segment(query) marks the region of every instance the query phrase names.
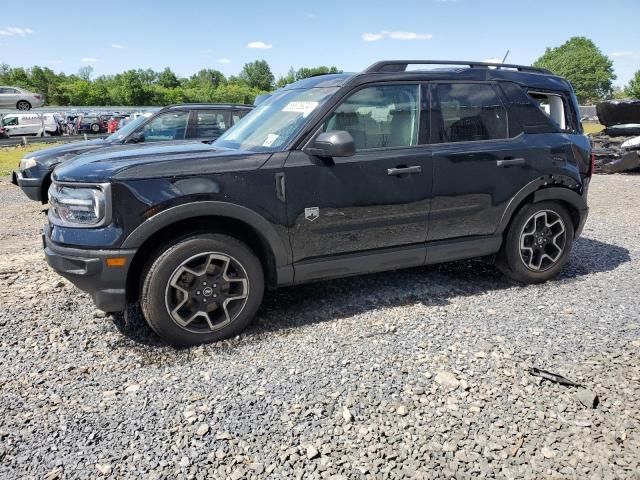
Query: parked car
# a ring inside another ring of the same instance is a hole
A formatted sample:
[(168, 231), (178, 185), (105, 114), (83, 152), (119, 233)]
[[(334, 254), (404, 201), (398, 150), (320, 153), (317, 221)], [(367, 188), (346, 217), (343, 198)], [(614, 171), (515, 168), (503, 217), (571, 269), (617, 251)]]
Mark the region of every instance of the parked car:
[(61, 125), (62, 119), (57, 113), (17, 113), (15, 114), (7, 114), (2, 119), (2, 126), (8, 136), (45, 135), (43, 134), (58, 135), (62, 133)]
[(76, 131), (79, 133), (92, 133), (97, 134), (102, 133), (106, 131), (106, 125), (101, 116), (97, 115), (82, 115), (78, 117), (76, 125)]
[(58, 164), (69, 160), (82, 153), (98, 149), (102, 149), (116, 145), (165, 141), (184, 141), (203, 140), (212, 141), (250, 112), (253, 107), (248, 105), (220, 104), (182, 104), (165, 107), (154, 114), (147, 113), (139, 115), (108, 137), (72, 143), (29, 153), (21, 160), (18, 170), (13, 172), (12, 177), (13, 183), (20, 186), (29, 199), (47, 203), (47, 193), (51, 180), (51, 173)]
[[(410, 63), (430, 68), (434, 61), (383, 61), (358, 74), (335, 74), (309, 78), (281, 88), (252, 111), (241, 123), (214, 142), (152, 146), (129, 145), (87, 153), (56, 169), (50, 189), (50, 208), (43, 238), (46, 260), (59, 273), (92, 295), (97, 307), (110, 313), (124, 310), (127, 303), (138, 302), (150, 327), (169, 344), (192, 345), (232, 337), (247, 326), (260, 306), (265, 289), (325, 279), (475, 257), (492, 258), (507, 276), (522, 283), (540, 283), (555, 277), (568, 260), (574, 240), (580, 235), (588, 214), (587, 191), (593, 169), (590, 144), (580, 125), (576, 98), (569, 82), (542, 69), (511, 65), (459, 62), (434, 62), (451, 68), (407, 72)], [(538, 105), (543, 93), (551, 107), (548, 115)]]
[(0, 86), (0, 108), (15, 108), (18, 110), (29, 110), (32, 108), (40, 107), (44, 105), (44, 99), (42, 95), (25, 90), (21, 88), (9, 86)]

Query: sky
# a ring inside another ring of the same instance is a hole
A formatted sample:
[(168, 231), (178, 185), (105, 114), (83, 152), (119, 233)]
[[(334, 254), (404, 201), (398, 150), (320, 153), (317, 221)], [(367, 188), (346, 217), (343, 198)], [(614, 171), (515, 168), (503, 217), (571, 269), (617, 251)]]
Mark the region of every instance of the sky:
[(238, 73), (246, 62), (261, 59), (268, 61), (276, 77), (285, 73), (292, 67), (334, 65), (347, 72), (361, 71), (375, 61), (386, 59), (440, 59), (473, 60), (501, 59), (509, 49), (508, 62), (528, 65), (544, 53), (545, 47), (559, 46), (573, 36), (587, 36), (613, 60), (618, 85), (625, 85), (640, 66), (640, 0), (391, 0), (256, 1), (134, 0), (109, 0), (102, 2), (68, 2), (0, 0), (0, 63), (25, 67), (40, 65), (75, 74), (81, 66), (92, 65), (95, 75), (112, 74), (134, 68), (164, 69), (167, 65), (180, 76), (188, 76), (203, 68), (215, 68), (227, 75)]

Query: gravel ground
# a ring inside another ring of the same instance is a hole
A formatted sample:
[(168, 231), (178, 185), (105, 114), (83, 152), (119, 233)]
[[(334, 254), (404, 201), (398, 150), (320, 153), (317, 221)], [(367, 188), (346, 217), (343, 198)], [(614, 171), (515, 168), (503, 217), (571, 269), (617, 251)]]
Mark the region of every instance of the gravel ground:
[[(51, 272), (42, 258), (38, 231), (44, 220), (38, 207), (4, 180), (0, 181), (0, 295), (0, 478), (8, 478), (276, 478), (640, 478), (640, 176), (596, 176), (590, 193), (591, 217), (567, 267), (557, 280), (538, 286), (521, 287), (505, 280), (493, 267), (476, 262), (463, 262), (295, 287), (268, 294), (255, 325), (235, 340), (179, 351), (161, 344), (132, 309), (126, 317), (104, 318), (86, 296)], [(532, 365), (556, 372), (584, 386), (585, 390), (546, 381), (528, 374)], [(580, 404), (591, 391), (600, 397), (596, 409)]]

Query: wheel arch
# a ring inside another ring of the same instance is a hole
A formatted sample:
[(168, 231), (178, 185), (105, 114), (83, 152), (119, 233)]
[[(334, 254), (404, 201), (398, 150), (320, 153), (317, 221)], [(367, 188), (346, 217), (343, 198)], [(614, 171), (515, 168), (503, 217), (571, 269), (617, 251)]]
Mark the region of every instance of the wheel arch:
[(163, 211), (151, 217), (132, 232), (123, 242), (122, 249), (133, 248), (137, 250), (127, 272), (127, 296), (129, 300), (136, 299), (139, 293), (139, 280), (150, 259), (165, 246), (182, 238), (197, 233), (213, 232), (222, 233), (235, 237), (247, 244), (256, 254), (261, 261), (265, 274), (266, 284), (270, 287), (289, 284), (293, 281), (293, 269), (291, 265), (291, 254), (273, 226), (263, 217), (248, 208), (223, 202), (207, 201), (180, 205)]
[(578, 193), (574, 190), (566, 186), (545, 186), (547, 183), (540, 180), (531, 183), (526, 186), (516, 194), (507, 207), (504, 212), (496, 233), (502, 234), (506, 232), (512, 220), (520, 209), (525, 205), (529, 203), (537, 203), (543, 201), (557, 201), (561, 203), (566, 207), (570, 214), (574, 225), (574, 229), (577, 233), (580, 225), (581, 213), (588, 209), (585, 199)]

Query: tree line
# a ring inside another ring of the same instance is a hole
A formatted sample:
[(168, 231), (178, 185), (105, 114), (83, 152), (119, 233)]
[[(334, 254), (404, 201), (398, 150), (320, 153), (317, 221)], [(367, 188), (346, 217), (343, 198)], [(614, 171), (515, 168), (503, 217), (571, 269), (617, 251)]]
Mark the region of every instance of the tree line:
[[(186, 102), (252, 103), (257, 95), (268, 92), (304, 78), (323, 73), (340, 73), (335, 66), (292, 69), (276, 80), (266, 60), (257, 60), (244, 65), (239, 75), (227, 77), (216, 69), (203, 69), (187, 78), (180, 78), (168, 67), (160, 72), (149, 69), (128, 70), (114, 75), (102, 75), (92, 79), (93, 68), (89, 66), (83, 67), (75, 74), (57, 73), (47, 67), (35, 66), (27, 69), (19, 67), (13, 68), (5, 64), (0, 64), (0, 84), (17, 86), (43, 94), (49, 105), (96, 105), (157, 106)], [(532, 65), (545, 68), (568, 79), (572, 84), (580, 104), (592, 104), (604, 99), (629, 97), (640, 98), (640, 70), (637, 71), (627, 86), (614, 88), (613, 82), (616, 78), (613, 69), (613, 62), (587, 37), (573, 37), (559, 47), (549, 48)]]
[(48, 105), (62, 106), (77, 105), (107, 106), (112, 105), (135, 106), (159, 106), (187, 102), (224, 103), (241, 103), (252, 104), (256, 96), (309, 76), (325, 73), (340, 73), (335, 66), (304, 67), (297, 70), (292, 69), (285, 75), (276, 80), (267, 61), (258, 60), (244, 65), (239, 75), (226, 77), (221, 71), (213, 69), (203, 69), (187, 78), (181, 78), (168, 67), (159, 72), (151, 69), (134, 69), (113, 75), (102, 75), (92, 79), (93, 70), (91, 66), (85, 66), (75, 74), (56, 73), (48, 67), (34, 66), (30, 68), (12, 67), (6, 64), (0, 64), (0, 84), (21, 87), (44, 95)]

